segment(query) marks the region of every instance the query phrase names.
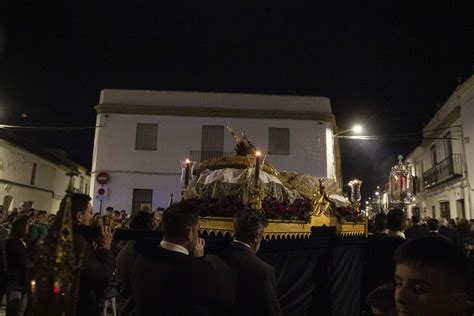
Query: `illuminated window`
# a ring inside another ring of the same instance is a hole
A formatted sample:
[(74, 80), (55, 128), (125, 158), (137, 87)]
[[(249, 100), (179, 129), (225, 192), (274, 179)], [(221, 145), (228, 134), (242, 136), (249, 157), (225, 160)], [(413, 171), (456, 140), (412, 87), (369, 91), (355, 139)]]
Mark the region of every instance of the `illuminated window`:
[(142, 210), (146, 210), (150, 211), (152, 210), (152, 206), (153, 190), (151, 189), (133, 189), (132, 211), (133, 212), (137, 212)]

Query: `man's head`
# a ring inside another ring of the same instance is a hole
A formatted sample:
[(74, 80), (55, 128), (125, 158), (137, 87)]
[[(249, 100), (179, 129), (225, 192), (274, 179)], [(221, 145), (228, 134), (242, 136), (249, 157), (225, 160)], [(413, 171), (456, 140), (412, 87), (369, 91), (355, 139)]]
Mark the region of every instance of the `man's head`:
[(387, 215), (383, 213), (380, 213), (376, 214), (374, 222), (375, 229), (377, 233), (382, 233), (386, 231), (387, 227), (386, 225), (387, 221)]
[(388, 212), (387, 217), (387, 228), (391, 231), (402, 231), (404, 230), (406, 221), (406, 217), (404, 211), (400, 209), (393, 209)]
[(251, 248), (254, 252), (257, 252), (260, 246), (260, 244), (263, 238), (263, 232), (267, 225), (267, 220), (263, 213), (259, 211), (252, 209), (240, 209), (234, 216), (234, 236), (236, 240), (249, 244)]
[(436, 219), (432, 218), (427, 221), (427, 227), (429, 231), (437, 232), (439, 230), (440, 224), (439, 226), (439, 221)]
[[(71, 197), (71, 205), (72, 217), (73, 221), (77, 224), (84, 225), (90, 225), (93, 216), (91, 202), (90, 204), (91, 199), (88, 195), (77, 193), (73, 193)], [(60, 211), (64, 211), (66, 204), (67, 196), (61, 202)]]
[(420, 216), (418, 215), (412, 215), (411, 219), (413, 224), (416, 225), (420, 223)]
[(195, 248), (197, 243), (199, 231), (199, 219), (197, 211), (194, 204), (186, 202), (175, 203), (163, 212), (162, 223), (162, 229), (163, 239), (166, 241), (181, 245), (187, 249), (191, 253)]
[(134, 213), (131, 218), (129, 224), (129, 228), (133, 229), (144, 230), (152, 230), (153, 226), (152, 219), (150, 213), (145, 211), (141, 211)]
[(398, 314), (403, 315), (421, 316), (428, 315), (434, 316), (441, 315), (464, 315), (467, 299), (468, 275), (467, 262), (465, 256), (457, 246), (442, 238), (427, 237), (415, 239), (401, 246), (397, 251), (395, 258), (396, 264), (395, 279), (396, 285), (395, 298)]
[(110, 206), (106, 208), (106, 213), (110, 216), (111, 216), (114, 210), (114, 208)]

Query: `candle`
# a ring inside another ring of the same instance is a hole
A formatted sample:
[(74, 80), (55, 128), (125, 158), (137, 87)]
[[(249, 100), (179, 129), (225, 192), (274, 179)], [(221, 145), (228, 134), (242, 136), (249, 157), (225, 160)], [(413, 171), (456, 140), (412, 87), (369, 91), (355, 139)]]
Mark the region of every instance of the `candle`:
[(35, 293), (36, 289), (36, 282), (37, 281), (33, 280), (31, 282), (31, 292), (34, 293)]
[(190, 160), (188, 159), (186, 159), (185, 164), (185, 186), (186, 188), (189, 184), (190, 174)]
[(259, 186), (258, 185), (259, 176), (261, 160), (260, 161), (261, 155), (261, 154), (258, 150), (255, 154), (256, 155), (255, 172), (255, 187)]

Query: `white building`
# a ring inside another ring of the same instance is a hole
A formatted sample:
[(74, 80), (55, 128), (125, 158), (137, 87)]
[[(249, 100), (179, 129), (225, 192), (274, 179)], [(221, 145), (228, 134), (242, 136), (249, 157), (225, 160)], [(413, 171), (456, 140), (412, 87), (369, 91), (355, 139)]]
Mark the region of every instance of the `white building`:
[(18, 207), (23, 202), (32, 202), (32, 207), (38, 210), (44, 210), (55, 214), (59, 208), (60, 201), (65, 196), (65, 191), (68, 187), (71, 178), (65, 174), (72, 171), (79, 174), (74, 179), (74, 185), (75, 191), (84, 193), (89, 192), (90, 186), (90, 176), (87, 169), (71, 161), (61, 151), (48, 151), (39, 149), (27, 142), (11, 135), (0, 129), (0, 201), (3, 209), (11, 211), (14, 207)]
[(287, 96), (217, 93), (121, 90), (103, 90), (97, 108), (97, 124), (93, 154), (91, 195), (95, 196), (94, 207), (97, 211), (100, 204), (97, 193), (101, 186), (94, 179), (99, 172), (107, 172), (111, 180), (106, 184), (107, 198), (101, 208), (112, 206), (117, 209), (136, 210), (146, 207), (150, 208), (165, 207), (172, 193), (175, 199), (180, 199), (180, 161), (189, 158), (197, 163), (208, 158), (231, 154), (235, 145), (233, 138), (224, 126), (228, 124), (239, 133), (245, 130), (251, 142), (267, 156), (267, 161), (271, 162), (277, 169), (308, 173), (315, 176), (333, 178), (340, 181), (338, 143), (334, 144), (332, 135), (336, 125), (329, 98), (319, 97)]
[(423, 130), (424, 141), (406, 159), (413, 164), (418, 189), (412, 209), (413, 213), (420, 212), (421, 216), (453, 218), (457, 217), (469, 219), (474, 219), (474, 191), (472, 187), (474, 180), (474, 76), (459, 86), (456, 90), (443, 105)]

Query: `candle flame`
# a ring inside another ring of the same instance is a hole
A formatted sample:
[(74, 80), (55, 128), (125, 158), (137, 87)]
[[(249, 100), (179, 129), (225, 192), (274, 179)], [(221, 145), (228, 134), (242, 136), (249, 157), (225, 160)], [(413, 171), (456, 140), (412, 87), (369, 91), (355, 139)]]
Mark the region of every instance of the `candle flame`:
[(259, 151), (258, 151), (254, 154), (257, 156), (261, 156), (261, 152)]
[(190, 159), (186, 159), (185, 162), (187, 164), (191, 163), (190, 162)]

